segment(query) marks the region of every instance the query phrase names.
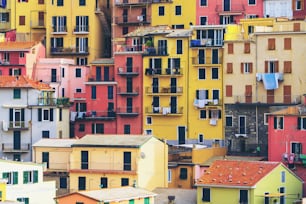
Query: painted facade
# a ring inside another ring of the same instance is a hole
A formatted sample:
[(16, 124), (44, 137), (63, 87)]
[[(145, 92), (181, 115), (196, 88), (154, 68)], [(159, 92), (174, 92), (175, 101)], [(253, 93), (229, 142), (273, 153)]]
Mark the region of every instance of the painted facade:
[[(225, 116), (225, 132), (228, 148), (231, 153), (239, 152), (245, 154), (257, 154), (267, 155), (267, 127), (266, 116), (269, 111), (269, 107), (275, 105), (279, 106), (284, 105), (297, 104), (301, 102), (301, 96), (305, 91), (303, 82), (299, 80), (299, 76), (305, 75), (300, 67), (304, 67), (303, 62), (304, 54), (300, 51), (306, 48), (300, 42), (305, 40), (304, 26), (304, 22), (278, 19), (253, 19), (241, 21), (241, 29), (238, 25), (228, 26), (228, 32), (225, 37), (224, 54), (224, 82), (223, 86), (224, 92)], [(272, 77), (272, 85), (267, 79), (268, 76)], [(240, 81), (239, 85), (236, 85), (236, 80)], [(244, 36), (249, 34), (249, 38)], [(230, 32), (235, 30), (239, 32)], [(301, 83), (294, 83), (297, 81)]]
[(298, 19), (301, 20), (305, 19), (306, 15), (306, 7), (305, 9), (306, 1), (304, 0), (292, 0), (293, 17), (294, 19)]
[(251, 204), (264, 203), (268, 204), (281, 203), (287, 204), (292, 203), (302, 198), (302, 180), (298, 177), (290, 170), (286, 166), (279, 162), (247, 161), (237, 161), (217, 160), (208, 168), (201, 178), (197, 180), (196, 184), (197, 188), (197, 203), (227, 203), (231, 204), (238, 203), (247, 203)]
[(272, 0), (268, 0), (263, 2), (264, 14), (263, 18), (264, 17), (275, 17), (273, 18), (282, 17), (286, 17), (290, 19), (292, 19), (293, 15), (293, 8), (292, 4), (293, 0), (276, 0), (278, 1)]
[[(6, 188), (6, 200), (19, 201), (19, 202), (35, 204), (43, 203), (50, 204), (55, 204), (54, 198), (56, 189), (55, 188), (55, 181), (43, 181), (43, 173), (44, 169), (43, 165), (25, 162), (18, 162), (14, 161), (0, 160), (0, 171), (1, 179), (5, 179), (7, 181)], [(39, 196), (36, 195), (39, 194)]]
[(122, 186), (135, 186), (149, 190), (153, 190), (157, 187), (167, 187), (167, 175), (168, 149), (165, 143), (151, 136), (135, 135), (126, 136), (124, 135), (86, 135), (86, 136), (76, 141), (72, 146), (72, 153), (70, 157), (70, 168), (69, 172), (70, 182), (70, 191), (91, 190), (96, 190), (100, 188), (114, 188)]

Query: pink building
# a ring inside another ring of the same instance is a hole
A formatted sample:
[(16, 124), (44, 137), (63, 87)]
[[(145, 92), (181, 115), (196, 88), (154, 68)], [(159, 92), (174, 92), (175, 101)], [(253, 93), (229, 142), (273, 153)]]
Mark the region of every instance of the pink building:
[(263, 17), (263, 0), (216, 0), (212, 1), (204, 0), (198, 0), (197, 4), (196, 17), (196, 25), (221, 24), (228, 24), (237, 23), (243, 18), (252, 18)]
[[(288, 107), (284, 109), (273, 112), (268, 116), (268, 161), (281, 161), (285, 164), (306, 182), (306, 103), (301, 105)], [(306, 186), (304, 183), (304, 195), (306, 195)]]
[(11, 41), (7, 42), (0, 42), (0, 75), (8, 75), (12, 76), (17, 75), (27, 75), (28, 77), (32, 77), (32, 73), (34, 64), (36, 63), (39, 58), (45, 57), (45, 47), (41, 43), (29, 42), (16, 42)]

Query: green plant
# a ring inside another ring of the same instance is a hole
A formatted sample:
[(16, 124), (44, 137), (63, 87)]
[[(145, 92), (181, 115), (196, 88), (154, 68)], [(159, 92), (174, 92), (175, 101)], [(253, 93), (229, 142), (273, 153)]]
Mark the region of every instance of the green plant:
[(145, 44), (147, 47), (153, 47), (153, 42), (151, 40), (147, 40)]

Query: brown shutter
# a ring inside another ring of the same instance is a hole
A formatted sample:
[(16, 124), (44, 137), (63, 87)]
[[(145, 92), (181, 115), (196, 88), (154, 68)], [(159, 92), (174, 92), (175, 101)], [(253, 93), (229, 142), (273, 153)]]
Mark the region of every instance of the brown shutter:
[(250, 53), (250, 43), (248, 42), (246, 43), (244, 43), (244, 53)]
[(245, 95), (248, 96), (252, 96), (252, 85), (246, 85), (245, 88)]
[(265, 62), (265, 73), (268, 73), (268, 63), (270, 62), (266, 61)]
[(296, 32), (300, 31), (300, 23), (294, 23), (293, 31), (294, 30)]
[(279, 72), (279, 62), (277, 61), (275, 61), (275, 72)]
[(269, 38), (268, 41), (268, 50), (275, 50), (275, 39), (273, 38)]
[(291, 50), (291, 38), (284, 38), (284, 50)]
[(232, 85), (226, 85), (226, 97), (232, 97)]
[(229, 74), (233, 73), (233, 64), (231, 63), (227, 63), (227, 73)]
[(284, 61), (284, 73), (291, 73), (292, 71), (292, 62), (290, 61)]
[(250, 71), (250, 73), (253, 73), (253, 63), (249, 63)]
[(241, 63), (241, 73), (244, 73), (244, 63)]
[(291, 86), (289, 85), (284, 85), (283, 90), (284, 100), (283, 98), (284, 102), (285, 103), (291, 103)]
[(228, 54), (233, 54), (234, 53), (233, 46), (234, 46), (233, 43), (228, 43)]

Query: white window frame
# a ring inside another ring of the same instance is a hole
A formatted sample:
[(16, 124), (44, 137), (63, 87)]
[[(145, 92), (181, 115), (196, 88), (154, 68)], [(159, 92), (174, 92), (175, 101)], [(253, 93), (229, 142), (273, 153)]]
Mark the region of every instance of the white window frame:
[(303, 0), (296, 0), (295, 3), (295, 9), (298, 11), (302, 9), (302, 2), (301, 1)]
[[(146, 124), (148, 125), (152, 125), (153, 121), (153, 118), (151, 116), (147, 116), (146, 119)], [(148, 120), (150, 117), (151, 123), (148, 122)]]
[(206, 5), (201, 5), (201, 0), (199, 2), (199, 6), (202, 7), (208, 7), (208, 1), (210, 0), (206, 0)]
[(8, 174), (7, 183), (9, 185), (13, 185), (14, 183), (14, 172), (4, 172), (2, 173), (7, 173)]
[(269, 113), (264, 113), (264, 125), (268, 125), (268, 116), (271, 114)]
[(218, 89), (212, 89), (212, 98), (214, 101), (213, 95), (214, 97), (214, 92), (215, 92), (219, 93), (218, 94), (217, 93), (218, 97), (214, 99), (216, 100), (220, 100), (220, 90)]
[(5, 62), (9, 63), (10, 57), (10, 53), (8, 52), (4, 52), (3, 55), (3, 62)]
[[(201, 18), (206, 18), (206, 24), (204, 25), (208, 25), (208, 16), (199, 16), (199, 23), (201, 23)], [(199, 24), (202, 25), (204, 24)]]
[(268, 73), (276, 73), (276, 67), (275, 62), (277, 61), (273, 60), (269, 60), (271, 61), (268, 61)]
[[(82, 88), (76, 88), (75, 91), (75, 93), (82, 93)], [(80, 90), (79, 92), (77, 91)]]
[[(282, 116), (275, 116), (277, 120), (277, 128), (275, 129), (279, 130), (283, 130), (284, 128), (284, 117)], [(280, 125), (281, 120), (282, 117), (282, 129)]]
[(214, 119), (219, 119), (219, 109), (212, 109), (210, 110), (211, 112), (211, 117), (209, 118)]
[(303, 122), (303, 120), (306, 120), (306, 117), (302, 117), (298, 118), (300, 119), (300, 130), (306, 130), (306, 127), (304, 127)]
[[(218, 67), (214, 67), (212, 68), (211, 69), (211, 79), (214, 80), (219, 80), (220, 76), (219, 77), (220, 72), (219, 74), (219, 68)], [(213, 70), (217, 70), (218, 78), (213, 78)]]
[[(239, 134), (246, 134), (246, 130), (247, 132), (246, 127), (246, 122), (247, 124), (246, 119), (247, 117), (244, 115), (239, 115), (238, 118), (239, 119), (238, 122), (238, 126)], [(241, 117), (245, 118), (244, 123), (244, 124), (240, 124), (240, 118), (243, 118)], [(244, 125), (244, 127), (245, 133), (241, 133), (240, 130), (241, 132), (241, 128), (239, 128), (243, 125)]]
[(19, 55), (20, 58), (24, 58), (25, 57), (25, 53), (24, 52), (20, 52)]
[[(42, 121), (50, 121), (50, 110), (48, 109), (42, 109)], [(45, 117), (45, 112), (47, 115), (47, 119), (45, 119), (44, 115)]]
[(246, 74), (252, 73), (250, 72), (251, 70), (250, 71), (251, 63), (247, 62), (246, 62), (244, 63), (243, 64), (243, 72)]
[(233, 115), (226, 115), (225, 118), (225, 125), (226, 125), (226, 118), (230, 117), (231, 119), (231, 125), (230, 126), (225, 126), (227, 127), (233, 127)]
[(257, 4), (256, 0), (253, 1), (255, 1), (253, 5), (252, 3), (251, 5), (250, 0), (248, 0), (248, 5), (251, 6), (255, 6)]

